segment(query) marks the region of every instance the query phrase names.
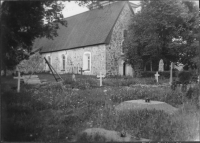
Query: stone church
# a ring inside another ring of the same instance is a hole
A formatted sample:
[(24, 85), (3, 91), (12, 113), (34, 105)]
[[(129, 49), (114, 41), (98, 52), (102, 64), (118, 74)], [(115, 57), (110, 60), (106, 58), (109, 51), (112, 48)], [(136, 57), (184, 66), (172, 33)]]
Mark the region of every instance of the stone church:
[[(33, 45), (33, 51), (37, 51), (40, 50), (41, 55), (46, 58), (49, 62), (59, 74), (69, 73), (74, 72), (80, 72), (79, 69), (83, 69), (84, 70), (83, 74), (88, 75), (96, 75), (100, 73), (100, 72), (105, 75), (120, 75), (125, 76), (129, 75), (132, 76), (134, 71), (131, 66), (125, 63), (123, 59), (123, 42), (127, 35), (128, 27), (133, 17), (135, 11), (138, 6), (127, 1), (109, 2), (101, 1), (102, 8), (98, 8), (94, 4), (89, 6), (90, 10), (86, 12), (73, 16), (66, 18), (68, 25), (67, 27), (61, 26), (58, 30), (58, 36), (53, 39), (53, 40), (45, 38), (36, 39)], [(47, 71), (49, 70), (48, 66), (46, 65), (44, 70)]]

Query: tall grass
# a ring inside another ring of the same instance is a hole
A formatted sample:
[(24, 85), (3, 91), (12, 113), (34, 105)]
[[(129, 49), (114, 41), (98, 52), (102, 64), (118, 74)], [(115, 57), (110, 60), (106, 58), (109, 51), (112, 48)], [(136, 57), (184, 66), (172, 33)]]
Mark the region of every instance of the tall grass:
[[(193, 140), (198, 130), (199, 108), (199, 104), (198, 97), (199, 89), (196, 87), (186, 94), (179, 91), (173, 91), (168, 87), (158, 87), (160, 88), (152, 87), (138, 87), (110, 86), (101, 88), (85, 87), (85, 82), (80, 90), (74, 90), (69, 88), (63, 89), (61, 84), (53, 83), (48, 85), (39, 87), (23, 85), (20, 93), (18, 93), (11, 91), (4, 92), (3, 99), (6, 103), (7, 109), (7, 120), (5, 124), (7, 125), (4, 140), (9, 141), (41, 141), (48, 142), (53, 141), (57, 142), (62, 141), (72, 141), (80, 131), (90, 127), (101, 127), (106, 129), (120, 131), (124, 130), (132, 135), (150, 139), (156, 141), (175, 141), (179, 140), (184, 141)], [(148, 98), (147, 97), (153, 100), (163, 101), (180, 108), (180, 111), (171, 116), (161, 111), (152, 110), (152, 111), (146, 110), (127, 112), (120, 114), (115, 111), (115, 105), (127, 100), (140, 99)], [(70, 84), (71, 87), (71, 83), (65, 83), (64, 85)], [(91, 82), (89, 78), (88, 83)]]

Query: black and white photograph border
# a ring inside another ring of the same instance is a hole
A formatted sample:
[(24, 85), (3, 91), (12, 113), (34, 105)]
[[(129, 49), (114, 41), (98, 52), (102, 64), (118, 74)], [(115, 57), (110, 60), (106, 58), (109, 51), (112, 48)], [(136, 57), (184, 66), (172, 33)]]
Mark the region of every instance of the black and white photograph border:
[(199, 0), (128, 0), (119, 1), (110, 0), (106, 1), (98, 0), (67, 1), (47, 0), (0, 0), (0, 118), (0, 142), (125, 142), (196, 141), (200, 141), (200, 59), (199, 36)]

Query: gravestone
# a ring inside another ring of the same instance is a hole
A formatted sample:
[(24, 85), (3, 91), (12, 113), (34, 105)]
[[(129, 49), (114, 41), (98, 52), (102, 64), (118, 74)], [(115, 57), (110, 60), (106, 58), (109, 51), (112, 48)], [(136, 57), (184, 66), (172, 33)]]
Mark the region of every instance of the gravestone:
[(162, 59), (159, 61), (159, 70), (157, 71), (164, 71), (164, 63)]
[(178, 109), (164, 102), (156, 101), (154, 101), (150, 100), (149, 102), (145, 102), (145, 100), (140, 99), (138, 100), (132, 100), (126, 101), (121, 103), (115, 107), (116, 111), (121, 112), (133, 110), (140, 110), (144, 109), (151, 110), (161, 110), (169, 114), (171, 114), (175, 113)]
[(76, 82), (76, 79), (75, 74), (72, 74), (72, 81)]
[(101, 71), (99, 76), (98, 74), (97, 77), (98, 78), (100, 78), (100, 86), (102, 86), (102, 78), (105, 77), (105, 76), (101, 74)]
[(81, 71), (81, 75), (82, 75), (84, 71), (81, 67), (79, 71), (80, 73)]
[(24, 83), (27, 84), (40, 84), (41, 82), (39, 78), (38, 79), (38, 75), (26, 75), (22, 76), (24, 80)]
[(172, 85), (173, 77), (172, 73), (173, 74), (172, 72), (173, 66), (173, 62), (171, 62), (170, 71), (170, 80), (169, 84)]
[(158, 77), (161, 76), (157, 73), (159, 72), (156, 72), (155, 77), (157, 84), (158, 82)]
[(15, 77), (13, 78), (18, 80), (17, 87), (17, 91), (19, 94), (20, 90), (20, 83), (21, 79), (25, 79), (22, 77), (21, 78), (21, 74), (18, 70), (18, 77)]

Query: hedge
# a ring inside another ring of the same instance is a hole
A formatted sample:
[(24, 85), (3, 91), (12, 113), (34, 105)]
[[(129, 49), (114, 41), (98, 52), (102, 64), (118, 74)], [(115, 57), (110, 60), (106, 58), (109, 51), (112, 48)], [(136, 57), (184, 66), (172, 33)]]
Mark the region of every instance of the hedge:
[[(142, 70), (141, 75), (142, 78), (155, 77), (155, 75), (157, 71), (143, 71)], [(160, 76), (158, 77), (170, 78), (170, 71), (164, 71), (162, 72), (158, 72)], [(173, 77), (177, 77), (178, 73), (178, 71), (173, 71)]]

